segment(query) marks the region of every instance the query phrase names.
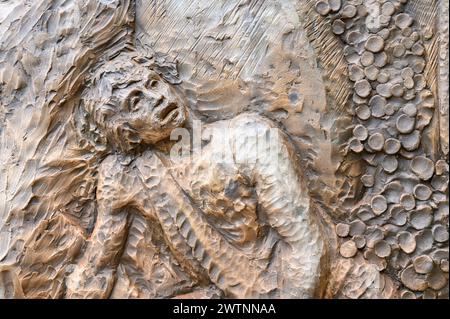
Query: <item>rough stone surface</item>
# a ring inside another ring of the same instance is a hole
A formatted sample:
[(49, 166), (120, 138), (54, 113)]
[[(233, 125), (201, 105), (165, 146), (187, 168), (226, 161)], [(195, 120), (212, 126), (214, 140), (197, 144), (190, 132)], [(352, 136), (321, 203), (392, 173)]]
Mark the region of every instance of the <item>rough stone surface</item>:
[(190, 1), (168, 0), (7, 0), (0, 1), (0, 298), (394, 298), (417, 299), (448, 298), (448, 1), (424, 0), (194, 0)]

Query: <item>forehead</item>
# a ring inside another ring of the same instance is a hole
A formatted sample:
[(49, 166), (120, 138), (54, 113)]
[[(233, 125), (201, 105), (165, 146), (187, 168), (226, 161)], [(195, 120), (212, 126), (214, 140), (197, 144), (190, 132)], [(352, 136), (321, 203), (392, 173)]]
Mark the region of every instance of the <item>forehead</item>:
[(92, 84), (95, 91), (99, 90), (103, 92), (102, 94), (106, 94), (110, 95), (119, 91), (134, 87), (138, 85), (146, 85), (146, 82), (153, 80), (161, 80), (160, 76), (154, 71), (147, 66), (135, 63), (131, 64), (129, 63), (125, 65), (104, 66), (106, 67), (95, 74)]
[(136, 63), (129, 62), (125, 63), (121, 63), (121, 61), (118, 61), (107, 65), (98, 72), (96, 78), (98, 80), (106, 80), (112, 83), (115, 82), (120, 82), (135, 81), (146, 80), (150, 78), (159, 78), (159, 75), (155, 71), (151, 70), (148, 66)]

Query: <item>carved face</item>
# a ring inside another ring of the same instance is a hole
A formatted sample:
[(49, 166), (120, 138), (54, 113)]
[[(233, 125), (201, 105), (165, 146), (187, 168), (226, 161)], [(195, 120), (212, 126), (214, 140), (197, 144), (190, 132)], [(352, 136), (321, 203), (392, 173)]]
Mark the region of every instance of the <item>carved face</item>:
[(169, 137), (172, 130), (183, 125), (186, 119), (186, 110), (182, 99), (178, 96), (173, 87), (148, 67), (123, 58), (118, 61), (104, 67), (92, 83), (95, 88), (91, 89), (85, 101), (86, 109), (99, 129), (99, 133), (104, 135), (108, 142), (125, 150), (130, 149), (139, 144), (153, 144)]

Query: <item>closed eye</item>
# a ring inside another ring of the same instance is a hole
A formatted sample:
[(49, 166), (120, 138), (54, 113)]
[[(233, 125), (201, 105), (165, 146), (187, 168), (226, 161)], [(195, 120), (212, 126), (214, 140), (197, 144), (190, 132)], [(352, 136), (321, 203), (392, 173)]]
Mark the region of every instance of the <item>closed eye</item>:
[(152, 78), (148, 80), (145, 85), (148, 89), (153, 89), (157, 88), (158, 84), (159, 86), (159, 81), (156, 79)]
[(133, 90), (129, 95), (127, 99), (128, 109), (131, 111), (135, 111), (138, 109), (138, 105), (141, 100), (142, 100), (143, 96), (143, 92), (139, 90)]

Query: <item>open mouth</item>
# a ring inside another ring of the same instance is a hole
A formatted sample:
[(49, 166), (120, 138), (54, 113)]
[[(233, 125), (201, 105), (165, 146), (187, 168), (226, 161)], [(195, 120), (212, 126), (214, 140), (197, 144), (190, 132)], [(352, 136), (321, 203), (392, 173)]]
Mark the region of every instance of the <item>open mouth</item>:
[(159, 111), (158, 109), (158, 116), (161, 121), (164, 125), (169, 123), (177, 118), (180, 112), (179, 108), (177, 104), (173, 102), (172, 102), (170, 103), (169, 103), (165, 106), (161, 106)]
[(166, 118), (170, 117), (171, 114), (175, 112), (178, 108), (177, 104), (173, 103), (169, 103), (168, 105), (161, 110), (159, 116), (161, 120), (165, 120)]

